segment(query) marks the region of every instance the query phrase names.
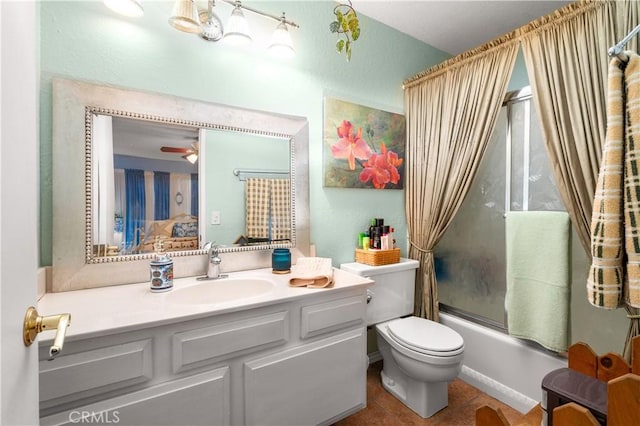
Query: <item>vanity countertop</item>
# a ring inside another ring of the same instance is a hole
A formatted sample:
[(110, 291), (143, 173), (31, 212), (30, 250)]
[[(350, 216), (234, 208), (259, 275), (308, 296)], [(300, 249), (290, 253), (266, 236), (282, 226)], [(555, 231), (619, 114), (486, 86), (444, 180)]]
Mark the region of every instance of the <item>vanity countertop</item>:
[[(313, 289), (304, 287), (292, 287), (288, 285), (290, 274), (277, 275), (272, 273), (270, 268), (229, 273), (229, 279), (265, 279), (273, 282), (275, 286), (267, 292), (250, 297), (246, 297), (219, 303), (176, 304), (169, 301), (172, 292), (196, 284), (194, 277), (175, 279), (173, 291), (161, 293), (154, 293), (150, 291), (148, 282), (45, 294), (37, 303), (38, 313), (43, 316), (64, 313), (71, 313), (71, 325), (67, 328), (66, 339), (71, 340), (133, 330), (146, 327), (250, 309), (317, 295), (328, 292), (342, 292), (362, 286), (368, 287), (373, 284), (373, 280), (333, 268), (334, 286), (330, 288)], [(49, 343), (54, 339), (54, 333), (39, 334), (40, 343)], [(198, 281), (197, 285), (216, 285), (217, 281)]]

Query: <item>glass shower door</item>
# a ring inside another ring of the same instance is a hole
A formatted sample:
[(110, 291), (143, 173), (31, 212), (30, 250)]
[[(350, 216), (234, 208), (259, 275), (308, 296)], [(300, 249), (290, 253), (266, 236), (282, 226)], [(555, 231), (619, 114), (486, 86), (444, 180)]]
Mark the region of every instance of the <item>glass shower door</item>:
[(521, 92), (509, 94), (500, 112), (493, 135), (472, 186), (457, 215), (434, 251), (439, 300), (444, 310), (454, 310), (458, 313), (499, 328), (506, 328), (506, 315), (504, 305), (506, 286), (506, 275), (505, 230), (504, 215), (506, 210), (565, 210), (558, 193), (542, 138), (537, 116), (532, 104), (530, 92), (524, 88)]

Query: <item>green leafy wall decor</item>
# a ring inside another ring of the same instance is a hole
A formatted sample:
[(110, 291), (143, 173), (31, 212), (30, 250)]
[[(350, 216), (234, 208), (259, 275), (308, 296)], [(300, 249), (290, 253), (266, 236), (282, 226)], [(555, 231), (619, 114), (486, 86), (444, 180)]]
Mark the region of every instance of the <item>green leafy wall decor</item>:
[(359, 20), (350, 0), (347, 0), (349, 3), (339, 3), (334, 9), (335, 21), (331, 22), (330, 27), (330, 31), (333, 33), (337, 33), (339, 38), (336, 44), (337, 53), (345, 53), (347, 61), (351, 60), (352, 45), (360, 36)]

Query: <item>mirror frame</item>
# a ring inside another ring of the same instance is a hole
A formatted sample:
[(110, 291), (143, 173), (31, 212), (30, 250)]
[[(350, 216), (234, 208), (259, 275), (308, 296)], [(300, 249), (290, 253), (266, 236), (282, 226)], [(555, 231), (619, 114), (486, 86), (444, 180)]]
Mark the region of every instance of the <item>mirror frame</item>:
[[(270, 267), (270, 249), (278, 247), (291, 247), (293, 257), (308, 256), (310, 251), (308, 147), (308, 122), (307, 118), (266, 112), (153, 93), (59, 78), (53, 78), (53, 137), (52, 141), (53, 181), (53, 269), (50, 290), (55, 292), (123, 284), (144, 282), (148, 280), (149, 262), (154, 254), (144, 254), (108, 257), (94, 257), (92, 253), (91, 219), (91, 135), (92, 115), (95, 113), (209, 129), (225, 130), (290, 139), (292, 190), (292, 242), (287, 244), (224, 247), (219, 250), (223, 255), (222, 271), (232, 271)], [(207, 266), (206, 251), (202, 249), (169, 253), (174, 262), (174, 278), (204, 274)]]

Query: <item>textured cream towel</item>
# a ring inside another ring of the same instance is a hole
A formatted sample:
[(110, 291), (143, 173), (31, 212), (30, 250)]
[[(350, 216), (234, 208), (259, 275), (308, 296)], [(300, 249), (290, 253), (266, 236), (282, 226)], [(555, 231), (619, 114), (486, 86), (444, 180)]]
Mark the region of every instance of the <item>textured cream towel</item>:
[(621, 304), (624, 272), (623, 265), (623, 197), (624, 125), (623, 71), (619, 68), (620, 60), (614, 57), (609, 66), (607, 109), (607, 127), (602, 159), (594, 197), (591, 224), (591, 247), (592, 261), (587, 280), (587, 296), (590, 303), (596, 306), (611, 309), (617, 308)]
[(625, 70), (626, 94), (626, 115), (629, 121), (626, 126), (625, 147), (624, 213), (625, 221), (625, 250), (627, 258), (625, 278), (623, 282), (623, 301), (631, 307), (640, 308), (640, 169), (640, 57), (634, 52), (627, 52), (629, 60)]
[(291, 240), (291, 225), (290, 220), (292, 207), (290, 201), (290, 179), (270, 179), (271, 191), (271, 203), (270, 207), (271, 219), (271, 234), (273, 240)]
[(627, 51), (629, 60), (623, 73), (619, 58), (612, 59), (609, 68), (607, 107), (607, 131), (601, 166), (599, 173), (594, 200), (591, 227), (591, 241), (592, 263), (588, 276), (587, 287), (588, 299), (593, 305), (609, 309), (615, 309), (625, 303), (633, 307), (640, 308), (640, 127), (640, 59), (636, 53)]
[(508, 323), (508, 333), (514, 336), (535, 341), (550, 350), (561, 352), (568, 348), (568, 327), (570, 292), (570, 220), (567, 212), (534, 211), (530, 212), (510, 212), (506, 214), (507, 286), (505, 300)]
[(291, 277), (288, 284), (293, 287), (322, 288), (329, 288), (334, 286), (333, 276), (332, 259), (328, 258), (312, 257), (300, 257), (292, 268)]
[(245, 182), (245, 232), (247, 237), (268, 239), (274, 241), (291, 240), (291, 232), (290, 213), (291, 209), (290, 194), (290, 179), (268, 178), (248, 178)]
[(254, 238), (269, 238), (269, 208), (270, 186), (269, 179), (259, 178), (248, 178), (245, 182), (245, 232), (247, 237)]

